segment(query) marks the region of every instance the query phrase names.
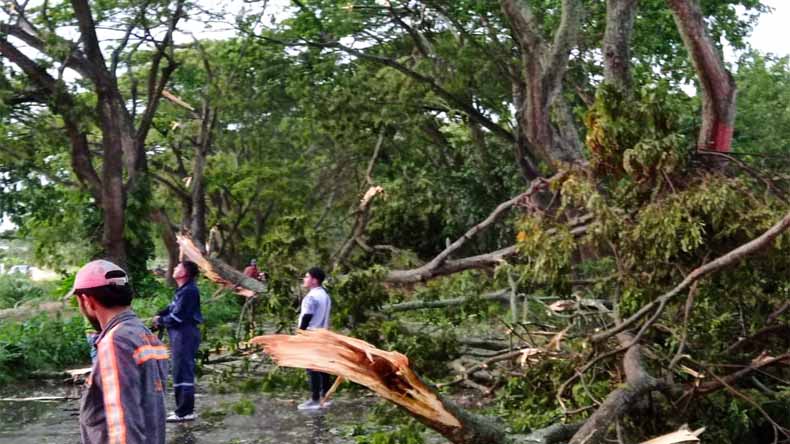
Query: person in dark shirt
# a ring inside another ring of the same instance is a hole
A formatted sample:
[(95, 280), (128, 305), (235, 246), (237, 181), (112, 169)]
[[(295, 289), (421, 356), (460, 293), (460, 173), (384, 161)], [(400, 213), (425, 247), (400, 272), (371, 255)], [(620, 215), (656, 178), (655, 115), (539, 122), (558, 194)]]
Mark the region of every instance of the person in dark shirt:
[(194, 409), (196, 356), (200, 342), (200, 333), (198, 325), (203, 322), (200, 305), (200, 295), (195, 280), (199, 272), (198, 267), (193, 261), (183, 261), (174, 268), (173, 276), (178, 286), (173, 300), (169, 306), (158, 313), (153, 322), (157, 328), (166, 327), (168, 333), (172, 354), (173, 382), (176, 404), (176, 410), (167, 417), (167, 422), (178, 422), (195, 420), (197, 416)]
[(130, 307), (134, 292), (128, 282), (127, 273), (117, 265), (107, 260), (95, 260), (82, 267), (76, 275), (71, 295), (75, 295), (80, 311), (98, 333), (94, 341), (97, 353), (80, 405), (80, 431), (82, 444), (165, 444), (165, 387), (167, 376), (167, 349), (143, 324)]

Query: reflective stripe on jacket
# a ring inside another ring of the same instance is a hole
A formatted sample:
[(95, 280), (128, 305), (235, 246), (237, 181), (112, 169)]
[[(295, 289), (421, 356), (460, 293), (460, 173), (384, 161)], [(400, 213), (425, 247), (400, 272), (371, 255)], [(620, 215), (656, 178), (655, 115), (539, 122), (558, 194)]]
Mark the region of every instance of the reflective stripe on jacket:
[(165, 444), (165, 386), (167, 379), (168, 352), (165, 346), (142, 323), (132, 311), (126, 311), (113, 318), (96, 339), (97, 357), (81, 401), (80, 414), (80, 431), (83, 444)]
[(173, 300), (169, 306), (158, 313), (160, 317), (159, 323), (168, 328), (176, 328), (185, 323), (190, 324), (198, 324), (203, 322), (200, 303), (200, 295), (195, 281), (191, 280), (176, 290)]

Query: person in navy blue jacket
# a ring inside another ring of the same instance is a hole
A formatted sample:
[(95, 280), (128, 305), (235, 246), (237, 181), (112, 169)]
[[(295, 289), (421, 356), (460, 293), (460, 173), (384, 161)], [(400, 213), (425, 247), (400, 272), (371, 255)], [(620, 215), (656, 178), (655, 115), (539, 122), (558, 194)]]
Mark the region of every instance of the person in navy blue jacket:
[(190, 421), (196, 419), (194, 408), (196, 354), (200, 343), (200, 333), (198, 325), (203, 322), (200, 305), (200, 295), (195, 280), (199, 272), (198, 267), (193, 261), (182, 261), (174, 268), (173, 277), (178, 286), (173, 300), (168, 307), (160, 311), (153, 321), (155, 326), (159, 328), (163, 327), (167, 328), (171, 348), (173, 381), (176, 403), (176, 410), (168, 416), (167, 421), (172, 422)]

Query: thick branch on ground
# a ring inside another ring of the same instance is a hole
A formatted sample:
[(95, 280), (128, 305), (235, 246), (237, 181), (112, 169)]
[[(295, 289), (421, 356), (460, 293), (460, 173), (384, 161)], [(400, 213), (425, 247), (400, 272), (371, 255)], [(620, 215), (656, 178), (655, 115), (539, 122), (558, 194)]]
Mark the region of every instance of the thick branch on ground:
[(391, 313), (432, 308), (439, 308), (451, 306), (462, 305), (474, 301), (496, 301), (509, 302), (509, 290), (501, 290), (493, 292), (484, 294), (479, 296), (444, 299), (424, 301), (420, 300), (401, 303), (384, 305), (381, 310), (387, 313)]
[(461, 374), (456, 379), (437, 385), (443, 387), (459, 383), (467, 379), (475, 373), (488, 369), (493, 364), (498, 362), (518, 360), (522, 365), (526, 364), (527, 360), (534, 360), (537, 356), (548, 354), (545, 350), (537, 348), (527, 347), (516, 350), (507, 352), (491, 357), (468, 368), (461, 368)]
[(177, 238), (182, 254), (192, 261), (196, 263), (203, 272), (205, 276), (214, 282), (224, 286), (237, 294), (247, 297), (253, 297), (266, 291), (266, 286), (261, 282), (246, 276), (223, 261), (214, 257), (207, 257), (201, 252), (201, 248), (197, 246), (189, 236), (180, 233)]
[(673, 289), (643, 307), (633, 315), (621, 323), (610, 329), (594, 335), (591, 338), (593, 342), (599, 342), (607, 339), (627, 329), (657, 306), (664, 305), (675, 296), (706, 275), (736, 263), (768, 247), (779, 235), (790, 227), (790, 212), (782, 219), (761, 235), (753, 240), (702, 266), (697, 268), (687, 275), (685, 279)]
[(736, 83), (726, 68), (719, 52), (705, 29), (705, 22), (698, 0), (666, 0), (671, 9), (677, 26), (696, 71), (700, 82), (702, 95), (702, 125), (698, 138), (698, 148), (726, 152), (730, 152), (736, 109)]
[[(631, 346), (625, 354), (623, 363), (626, 379), (625, 384), (611, 392), (596, 411), (584, 424), (578, 432), (574, 435), (569, 444), (595, 444), (603, 442), (610, 426), (633, 406), (636, 401), (646, 394), (660, 387), (660, 382), (651, 376), (644, 370), (641, 360), (641, 347), (637, 344)], [(628, 334), (619, 334), (618, 339), (623, 347), (632, 342), (632, 336)]]
[(489, 419), (468, 413), (438, 394), (424, 383), (409, 367), (408, 358), (400, 353), (380, 350), (363, 341), (323, 330), (300, 331), (297, 336), (279, 335), (270, 335), (253, 338), (251, 343), (263, 345), (265, 349), (280, 366), (312, 369), (336, 375), (357, 383), (366, 387), (399, 406), (423, 423), (437, 431), (453, 443), (464, 444), (498, 444), (507, 442), (503, 427)]
[(547, 444), (566, 443), (576, 433), (583, 424), (582, 423), (572, 424), (565, 424), (557, 423), (545, 428), (533, 431), (528, 435), (522, 438), (513, 439), (513, 442), (519, 444)]

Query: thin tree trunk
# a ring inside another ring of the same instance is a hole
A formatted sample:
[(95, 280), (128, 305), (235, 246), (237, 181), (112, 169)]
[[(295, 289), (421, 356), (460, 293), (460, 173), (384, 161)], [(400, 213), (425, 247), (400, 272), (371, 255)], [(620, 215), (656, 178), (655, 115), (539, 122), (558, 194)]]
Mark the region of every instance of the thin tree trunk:
[(632, 81), (630, 71), (630, 51), (631, 39), (638, 0), (607, 0), (606, 24), (603, 47), (604, 74), (605, 82), (616, 87), (619, 91), (629, 91)]
[(168, 254), (168, 264), (165, 277), (167, 284), (172, 287), (176, 287), (176, 283), (172, 275), (175, 267), (179, 261), (179, 248), (173, 226), (169, 218), (163, 209), (157, 207), (152, 213), (152, 219), (161, 226), (161, 237)]

